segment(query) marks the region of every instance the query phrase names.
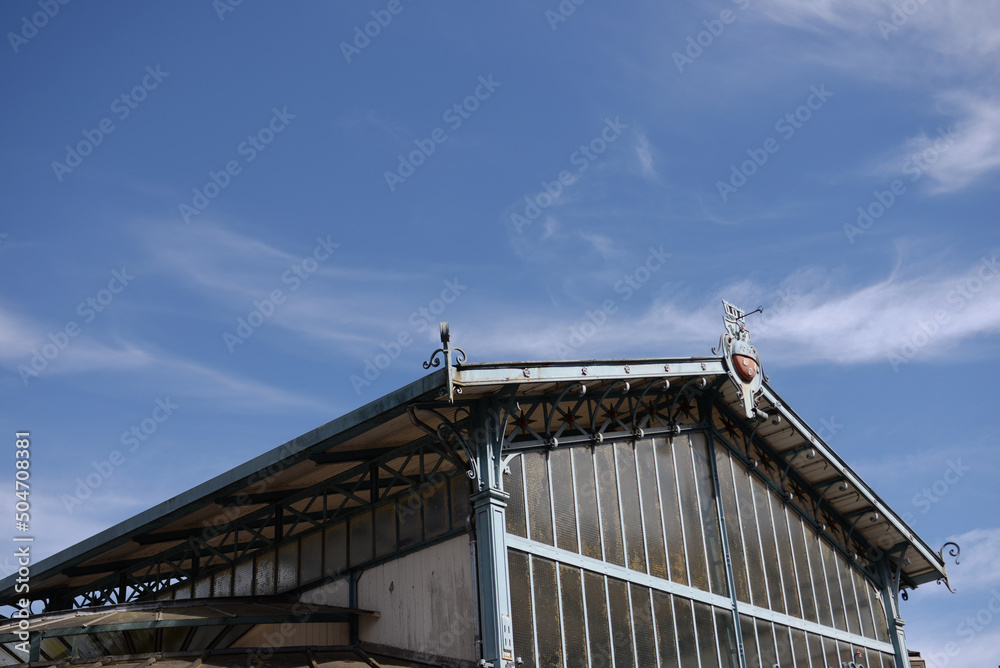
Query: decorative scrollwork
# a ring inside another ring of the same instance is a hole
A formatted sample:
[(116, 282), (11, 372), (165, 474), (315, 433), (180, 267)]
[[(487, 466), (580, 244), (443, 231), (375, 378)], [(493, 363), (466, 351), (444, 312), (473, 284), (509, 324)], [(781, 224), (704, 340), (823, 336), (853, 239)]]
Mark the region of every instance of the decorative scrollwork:
[(959, 566), (960, 562), (959, 559), (961, 551), (960, 547), (957, 543), (949, 541), (944, 544), (938, 554), (940, 558), (944, 561), (944, 552), (946, 547), (952, 546), (948, 552), (948, 556), (955, 558), (955, 564)]

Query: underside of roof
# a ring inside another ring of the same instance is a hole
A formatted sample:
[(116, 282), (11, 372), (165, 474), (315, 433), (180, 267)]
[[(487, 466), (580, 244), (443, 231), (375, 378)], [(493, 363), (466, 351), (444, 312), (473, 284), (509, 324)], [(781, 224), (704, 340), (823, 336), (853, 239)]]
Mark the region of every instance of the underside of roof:
[[(948, 578), (942, 556), (929, 548), (827, 444), (765, 384), (758, 408), (764, 413), (748, 420), (721, 357), (464, 364), (440, 369), (97, 535), (32, 566), (31, 598), (45, 599), (47, 610), (129, 601), (128, 589), (158, 578), (173, 582), (223, 563), (234, 551), (325, 524), (339, 512), (368, 505), (414, 483), (412, 477), (428, 466), (453, 474), (468, 465), (468, 453), (441, 443), (433, 434), (441, 423), (460, 424), (469, 419), (471, 407), (482, 400), (515, 402), (505, 425), (504, 449), (511, 452), (632, 437), (676, 434), (685, 429), (706, 428), (791, 505), (836, 548), (870, 576), (869, 566), (885, 554), (898, 573), (901, 588)], [(13, 605), (18, 598), (13, 575), (0, 582), (0, 604)], [(87, 591), (115, 591), (117, 598), (88, 598)], [(200, 540), (201, 551), (191, 549)]]

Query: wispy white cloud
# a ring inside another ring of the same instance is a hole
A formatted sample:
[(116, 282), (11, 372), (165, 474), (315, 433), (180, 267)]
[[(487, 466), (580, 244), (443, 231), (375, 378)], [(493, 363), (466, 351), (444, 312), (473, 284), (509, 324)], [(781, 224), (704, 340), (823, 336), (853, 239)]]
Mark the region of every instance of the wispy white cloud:
[(905, 87), (912, 91), (927, 90), (925, 113), (945, 116), (944, 126), (954, 126), (958, 137), (948, 149), (934, 156), (936, 136), (918, 133), (905, 140), (892, 155), (895, 169), (915, 154), (926, 153), (933, 158), (919, 168), (933, 180), (932, 193), (953, 193), (977, 182), (1000, 167), (1000, 89), (996, 77), (996, 56), (1000, 48), (1000, 4), (987, 0), (936, 0), (903, 2), (850, 0), (764, 0), (756, 6), (767, 20), (787, 27), (823, 34), (805, 54), (859, 78), (873, 80), (891, 88)]
[[(49, 334), (61, 334), (65, 323), (58, 323), (48, 328), (10, 308), (0, 306), (0, 323), (4, 345), (0, 346), (0, 364), (19, 377), (27, 376), (29, 386), (45, 377), (79, 375), (91, 373), (141, 374), (142, 381), (164, 392), (210, 400), (219, 408), (258, 409), (296, 407), (327, 413), (329, 406), (314, 398), (290, 392), (235, 374), (225, 372), (160, 349), (146, 342), (134, 341), (90, 331), (81, 332), (76, 338), (67, 338), (65, 346), (55, 356), (43, 357), (45, 365), (41, 370), (32, 365), (32, 357), (50, 342)], [(34, 375), (25, 369), (38, 371)]]
[[(746, 281), (721, 287), (713, 296), (699, 296), (700, 306), (692, 308), (671, 296), (657, 296), (643, 313), (616, 312), (582, 339), (570, 357), (583, 359), (615, 355), (689, 355), (708, 350), (720, 330), (718, 302), (724, 297), (753, 308), (762, 303), (766, 313), (749, 322), (757, 344), (769, 363), (792, 365), (821, 363), (849, 364), (891, 361), (890, 355), (925, 360), (946, 358), (966, 354), (962, 344), (973, 337), (1000, 333), (1000, 269), (994, 254), (982, 258), (963, 272), (906, 278), (896, 273), (885, 279), (844, 292), (823, 272), (800, 270), (774, 290)], [(529, 353), (547, 360), (557, 356), (558, 346), (568, 344), (573, 329), (588, 317), (583, 309), (576, 318), (558, 321), (549, 312), (518, 318), (516, 331), (492, 328), (474, 333), (496, 359)]]
[(637, 132), (637, 137), (635, 150), (640, 166), (642, 175), (649, 180), (655, 180), (658, 176), (654, 163), (651, 147), (646, 133)]

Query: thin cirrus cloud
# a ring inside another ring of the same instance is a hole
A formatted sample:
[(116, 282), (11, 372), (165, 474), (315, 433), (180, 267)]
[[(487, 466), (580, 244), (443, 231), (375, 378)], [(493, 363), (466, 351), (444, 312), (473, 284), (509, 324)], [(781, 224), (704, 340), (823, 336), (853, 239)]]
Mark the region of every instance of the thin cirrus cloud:
[(954, 129), (953, 141), (943, 146), (936, 131), (918, 131), (900, 143), (885, 168), (896, 171), (908, 163), (913, 174), (915, 156), (920, 173), (931, 177), (931, 194), (951, 194), (979, 183), (1000, 166), (1000, 89), (995, 80), (996, 51), (1000, 50), (1000, 3), (982, 0), (948, 0), (870, 3), (857, 0), (827, 0), (820, 2), (802, 2), (798, 0), (768, 0), (760, 6), (766, 19), (790, 28), (825, 34), (816, 49), (822, 60), (861, 79), (873, 79), (891, 87), (904, 78), (909, 80), (915, 63), (920, 63), (930, 93), (924, 112), (944, 118), (939, 129)]
[[(906, 361), (940, 359), (966, 354), (966, 347), (957, 345), (973, 337), (1000, 332), (1000, 266), (995, 255), (985, 256), (963, 272), (929, 278), (906, 279), (894, 274), (886, 279), (845, 292), (836, 292), (822, 275), (808, 271), (797, 272), (774, 291), (747, 283), (726, 286), (711, 298), (698, 300), (704, 305), (693, 309), (678, 301), (659, 297), (642, 313), (616, 312), (599, 326), (589, 326), (586, 308), (576, 315), (554, 322), (551, 313), (520, 317), (518, 331), (492, 329), (464, 335), (479, 342), (482, 352), (500, 360), (512, 354), (531, 354), (546, 359), (584, 359), (611, 356), (703, 355), (721, 329), (718, 300), (724, 298), (753, 307), (764, 303), (765, 313), (748, 322), (756, 342), (771, 362), (791, 366), (820, 363), (850, 364), (891, 362), (892, 356), (902, 356)], [(628, 342), (629, 350), (622, 350), (623, 342)]]

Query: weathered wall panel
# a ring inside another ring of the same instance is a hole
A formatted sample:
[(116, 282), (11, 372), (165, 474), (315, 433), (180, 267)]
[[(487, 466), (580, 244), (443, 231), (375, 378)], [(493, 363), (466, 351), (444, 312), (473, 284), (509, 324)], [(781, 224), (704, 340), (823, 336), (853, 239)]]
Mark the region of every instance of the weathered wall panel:
[(358, 608), (380, 611), (380, 618), (362, 617), (359, 624), (360, 639), (365, 642), (469, 660), (476, 659), (474, 593), (469, 539), (465, 536), (460, 536), (367, 570), (358, 581)]

